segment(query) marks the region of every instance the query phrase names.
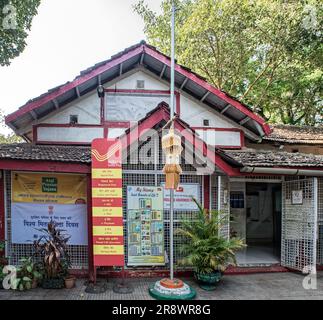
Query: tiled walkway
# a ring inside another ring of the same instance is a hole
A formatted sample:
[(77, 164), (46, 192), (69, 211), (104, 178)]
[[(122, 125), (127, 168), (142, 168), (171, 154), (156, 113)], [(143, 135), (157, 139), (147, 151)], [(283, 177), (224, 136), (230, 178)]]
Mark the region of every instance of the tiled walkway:
[[(197, 300), (203, 300), (208, 299), (217, 300), (262, 299), (277, 299), (281, 300), (292, 299), (308, 299), (323, 300), (323, 272), (320, 272), (317, 277), (317, 290), (305, 290), (302, 285), (304, 277), (302, 275), (293, 273), (276, 273), (245, 275), (228, 275), (223, 278), (215, 291), (211, 292), (204, 291), (199, 288), (192, 279), (185, 280), (197, 290)], [(149, 296), (147, 288), (149, 284), (157, 280), (155, 279), (130, 279), (127, 281), (133, 285), (134, 293), (124, 295), (116, 294), (112, 291), (113, 285), (118, 280), (114, 279), (100, 281), (107, 281), (107, 292), (100, 294), (91, 294), (85, 293), (85, 289), (84, 280), (78, 280), (76, 288), (69, 290), (65, 289), (59, 290), (46, 290), (39, 288), (25, 292), (19, 292), (0, 290), (0, 300), (7, 300), (84, 300), (124, 300), (153, 299)]]

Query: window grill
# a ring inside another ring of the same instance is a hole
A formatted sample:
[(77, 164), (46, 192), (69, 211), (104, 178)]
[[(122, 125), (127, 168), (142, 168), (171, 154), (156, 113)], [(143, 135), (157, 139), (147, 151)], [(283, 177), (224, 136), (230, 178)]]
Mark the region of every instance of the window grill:
[[(7, 255), (9, 258), (9, 263), (12, 265), (18, 265), (21, 258), (26, 257), (32, 256), (34, 252), (32, 244), (13, 244), (11, 241), (12, 237), (11, 236), (12, 225), (11, 224), (11, 175), (9, 171), (6, 171), (5, 175), (6, 189), (6, 225)], [(88, 246), (68, 245), (68, 252), (70, 256), (73, 269), (88, 269)]]
[[(317, 231), (315, 227), (316, 214), (315, 209), (315, 187), (314, 178), (302, 179), (304, 180), (287, 181), (282, 184), (282, 194), (283, 198), (282, 205), (282, 245), (281, 252), (283, 265), (302, 271), (305, 266), (312, 266), (316, 264), (315, 258), (316, 254), (316, 244), (314, 241)], [(303, 203), (298, 205), (292, 204), (292, 194), (293, 190), (303, 190)]]
[[(158, 186), (165, 181), (165, 177), (162, 172), (164, 161), (164, 156), (161, 147), (160, 138), (157, 145), (155, 139), (141, 144), (140, 149), (135, 151), (139, 157), (139, 164), (131, 164), (129, 156), (127, 163), (123, 165), (123, 205), (125, 256), (126, 264), (128, 259), (128, 248), (127, 244), (128, 240), (127, 227), (127, 186), (136, 185)], [(11, 243), (11, 177), (10, 172), (6, 172), (6, 184), (7, 188), (6, 192), (7, 222), (7, 232), (6, 236), (7, 240), (8, 256), (10, 256), (10, 263), (16, 265), (22, 257), (29, 256), (33, 253), (32, 245), (17, 245)], [(68, 251), (70, 255), (73, 269), (88, 269), (88, 246), (68, 246)], [(196, 174), (196, 170), (192, 164), (186, 164), (184, 160), (182, 162), (183, 173), (180, 178), (182, 183), (197, 183), (199, 186), (199, 191), (200, 199), (203, 205), (203, 189), (202, 184), (203, 180), (203, 176)], [(168, 256), (166, 261), (169, 261), (170, 244), (169, 241), (169, 210), (164, 210), (164, 232), (165, 250)], [(174, 215), (174, 229), (180, 226), (181, 219), (193, 219), (196, 213), (192, 212), (175, 210)], [(179, 249), (182, 242), (187, 241), (178, 235), (174, 235), (174, 260), (175, 264), (181, 256)], [(213, 195), (216, 197), (212, 191), (211, 202), (215, 201)], [(163, 267), (158, 268), (169, 269), (168, 263)], [(153, 159), (157, 159), (157, 161), (150, 161)], [(182, 266), (177, 269), (184, 269)], [(127, 267), (131, 269), (135, 267)]]

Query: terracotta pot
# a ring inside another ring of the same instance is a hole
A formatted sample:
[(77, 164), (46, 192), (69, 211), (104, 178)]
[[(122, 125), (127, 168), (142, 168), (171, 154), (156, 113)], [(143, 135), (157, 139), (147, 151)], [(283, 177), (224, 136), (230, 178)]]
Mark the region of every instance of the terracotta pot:
[(70, 276), (66, 278), (65, 279), (65, 286), (67, 289), (71, 289), (75, 287), (76, 278), (74, 276)]
[(32, 289), (36, 289), (38, 287), (38, 283), (37, 279), (33, 279), (32, 284)]

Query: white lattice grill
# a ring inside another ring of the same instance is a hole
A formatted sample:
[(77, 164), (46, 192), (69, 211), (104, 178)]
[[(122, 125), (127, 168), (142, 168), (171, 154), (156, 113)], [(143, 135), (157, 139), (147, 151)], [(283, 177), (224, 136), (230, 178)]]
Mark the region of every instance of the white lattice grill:
[[(127, 186), (134, 185), (158, 186), (165, 181), (165, 177), (162, 173), (164, 158), (160, 143), (154, 146), (156, 139), (142, 144), (138, 150), (134, 151), (139, 158), (140, 164), (131, 163), (131, 160), (136, 158), (127, 156), (127, 163), (123, 165), (123, 201), (124, 235), (126, 264), (128, 259), (127, 244), (128, 239), (127, 232), (127, 196), (126, 192)], [(7, 227), (8, 253), (10, 256), (10, 263), (17, 264), (20, 258), (32, 255), (32, 245), (17, 245), (11, 243), (11, 188), (10, 173), (6, 173), (7, 189)], [(68, 248), (72, 263), (72, 268), (77, 269), (87, 269), (88, 265), (88, 246), (69, 246)], [(202, 186), (203, 176), (196, 175), (196, 170), (193, 165), (187, 163), (182, 159), (183, 174), (181, 176), (181, 183), (197, 183), (199, 187), (200, 198), (203, 205), (203, 198), (202, 194), (203, 190)], [(196, 212), (181, 211), (175, 210), (174, 215), (174, 228), (179, 227), (182, 219), (193, 219)], [(170, 251), (169, 234), (169, 210), (164, 210), (164, 229), (165, 249), (168, 256)], [(174, 237), (174, 262), (176, 263), (181, 256), (179, 249), (182, 243), (187, 240), (175, 234)], [(164, 268), (170, 268), (167, 263)], [(213, 198), (211, 195), (211, 202)]]
[(230, 236), (230, 203), (229, 199), (230, 191), (230, 186), (229, 179), (225, 176), (221, 176), (220, 179), (220, 209), (219, 207), (221, 214), (221, 222), (220, 235), (228, 240)]
[[(316, 244), (313, 240), (316, 236), (317, 228), (316, 230), (315, 193), (315, 187), (314, 178), (302, 179), (304, 180), (287, 181), (282, 184), (282, 194), (283, 198), (282, 205), (282, 242), (281, 255), (282, 265), (302, 271), (305, 266), (314, 266), (316, 262), (315, 260), (316, 254)], [(303, 204), (292, 204), (292, 192), (299, 190), (303, 190)]]
[[(15, 244), (11, 243), (11, 232), (12, 228), (11, 221), (11, 176), (10, 172), (6, 172), (5, 176), (6, 186), (6, 229), (7, 251), (7, 255), (9, 258), (9, 263), (13, 265), (18, 265), (21, 258), (26, 257), (32, 256), (34, 252), (31, 244)], [(68, 248), (68, 252), (70, 256), (73, 269), (88, 269), (88, 246), (75, 246), (70, 245)]]

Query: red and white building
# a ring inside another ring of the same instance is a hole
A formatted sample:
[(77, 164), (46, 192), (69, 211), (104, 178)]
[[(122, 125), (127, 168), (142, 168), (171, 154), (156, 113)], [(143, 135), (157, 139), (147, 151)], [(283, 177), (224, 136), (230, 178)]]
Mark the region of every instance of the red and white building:
[[(176, 97), (176, 128), (182, 136), (184, 145), (181, 181), (182, 187), (193, 185), (197, 186), (197, 196), (207, 209), (215, 209), (230, 213), (234, 223), (227, 221), (220, 232), (227, 237), (236, 235), (244, 239), (249, 247), (238, 254), (238, 262), (241, 267), (264, 267), (281, 266), (300, 270), (309, 265), (323, 265), (323, 134), (321, 128), (307, 140), (310, 131), (305, 138), (295, 140), (292, 134), (288, 140), (281, 136), (247, 106), (228, 94), (215, 88), (204, 79), (187, 68), (176, 63), (175, 71)], [(86, 273), (92, 264), (91, 152), (90, 145), (94, 138), (119, 138), (124, 142), (126, 159), (123, 168), (123, 180), (124, 228), (127, 260), (127, 235), (126, 186), (159, 186), (164, 182), (163, 159), (160, 142), (161, 129), (169, 121), (170, 79), (170, 59), (150, 45), (142, 42), (84, 71), (72, 81), (53, 89), (30, 101), (6, 118), (6, 123), (17, 134), (25, 139), (27, 143), (0, 146), (0, 200), (0, 239), (6, 239), (6, 253), (14, 265), (20, 258), (31, 253), (31, 244), (14, 243), (12, 234), (15, 228), (12, 217), (12, 195), (13, 173), (21, 172), (51, 174), (78, 174), (87, 180), (87, 226), (81, 231), (88, 240), (86, 244), (70, 245), (73, 268)], [(166, 207), (164, 224), (166, 256), (169, 252), (169, 215)], [(192, 216), (192, 212), (184, 208), (175, 210), (175, 224), (179, 225), (181, 214)], [(152, 267), (146, 266), (135, 270), (152, 272)], [(169, 270), (167, 265), (157, 267), (158, 271)], [(98, 86), (104, 86), (104, 93), (98, 94)], [(175, 248), (180, 240), (175, 238)], [(175, 249), (175, 262), (178, 257)]]

